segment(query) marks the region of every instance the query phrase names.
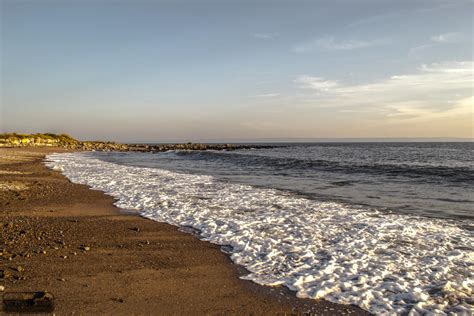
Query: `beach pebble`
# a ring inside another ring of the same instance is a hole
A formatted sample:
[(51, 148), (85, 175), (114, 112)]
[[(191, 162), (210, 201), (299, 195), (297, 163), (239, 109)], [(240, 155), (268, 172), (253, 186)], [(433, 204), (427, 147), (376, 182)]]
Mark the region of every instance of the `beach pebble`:
[(0, 279), (6, 279), (11, 277), (11, 273), (9, 271), (1, 270), (0, 271)]

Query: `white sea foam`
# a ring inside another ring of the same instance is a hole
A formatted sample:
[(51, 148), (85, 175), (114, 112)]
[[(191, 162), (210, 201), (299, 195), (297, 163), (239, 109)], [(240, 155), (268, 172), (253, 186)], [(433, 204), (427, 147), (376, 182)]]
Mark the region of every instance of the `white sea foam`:
[(47, 166), (63, 172), (72, 182), (84, 184), (103, 191), (117, 199), (117, 206), (138, 211), (145, 217), (179, 226), (190, 226), (199, 230), (203, 239), (221, 245), (231, 245), (231, 260), (247, 268), (250, 273), (243, 278), (265, 285), (284, 285), (297, 292), (298, 297), (321, 298), (343, 304), (353, 304), (376, 314), (443, 314), (473, 315), (474, 261), (474, 234), (448, 221), (385, 213), (373, 210), (350, 208), (337, 203), (313, 201), (275, 190), (221, 182), (209, 176), (184, 174), (158, 169), (119, 165), (95, 159), (92, 154), (49, 154)]

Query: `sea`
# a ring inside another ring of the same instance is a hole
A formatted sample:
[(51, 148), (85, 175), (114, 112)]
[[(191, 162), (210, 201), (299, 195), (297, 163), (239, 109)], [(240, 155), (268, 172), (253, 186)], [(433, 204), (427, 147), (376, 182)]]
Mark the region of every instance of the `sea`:
[(336, 303), (356, 305), (372, 313), (388, 315), (413, 315), (436, 314), (473, 315), (474, 305), (474, 142), (374, 143), (279, 143), (270, 148), (255, 148), (230, 151), (172, 151), (156, 153), (121, 152), (89, 152), (53, 154), (46, 158), (47, 166), (60, 171), (73, 182), (84, 184), (113, 196), (117, 206), (127, 211), (137, 212), (144, 217), (178, 226), (187, 231), (192, 231), (202, 239), (221, 246), (234, 262), (246, 268), (248, 272), (243, 278), (268, 286), (283, 285), (296, 292), (297, 297), (329, 300)]

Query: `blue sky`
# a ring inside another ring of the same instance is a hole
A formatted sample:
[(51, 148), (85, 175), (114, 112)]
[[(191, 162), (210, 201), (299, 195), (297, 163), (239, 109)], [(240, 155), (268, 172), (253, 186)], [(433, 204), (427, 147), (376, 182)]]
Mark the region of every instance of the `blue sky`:
[(473, 0), (392, 1), (107, 1), (20, 1), (1, 0), (1, 86), (0, 131), (36, 132), (41, 131), (66, 132), (80, 138), (128, 141), (185, 141), (296, 137), (473, 137)]

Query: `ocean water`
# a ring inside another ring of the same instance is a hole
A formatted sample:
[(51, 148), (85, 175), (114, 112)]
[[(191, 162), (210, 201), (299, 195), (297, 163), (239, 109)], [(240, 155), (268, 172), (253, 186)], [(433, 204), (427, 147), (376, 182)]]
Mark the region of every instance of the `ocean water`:
[(118, 207), (139, 212), (147, 218), (197, 230), (202, 239), (221, 245), (233, 261), (245, 267), (250, 272), (244, 278), (266, 285), (283, 285), (295, 291), (299, 297), (320, 298), (343, 304), (353, 304), (376, 314), (447, 314), (472, 315), (474, 286), (474, 143), (322, 143), (318, 144), (288, 144), (274, 148), (230, 151), (173, 151), (161, 153), (89, 153), (55, 154), (47, 157), (47, 165), (64, 173), (71, 181), (88, 185), (116, 197)]

